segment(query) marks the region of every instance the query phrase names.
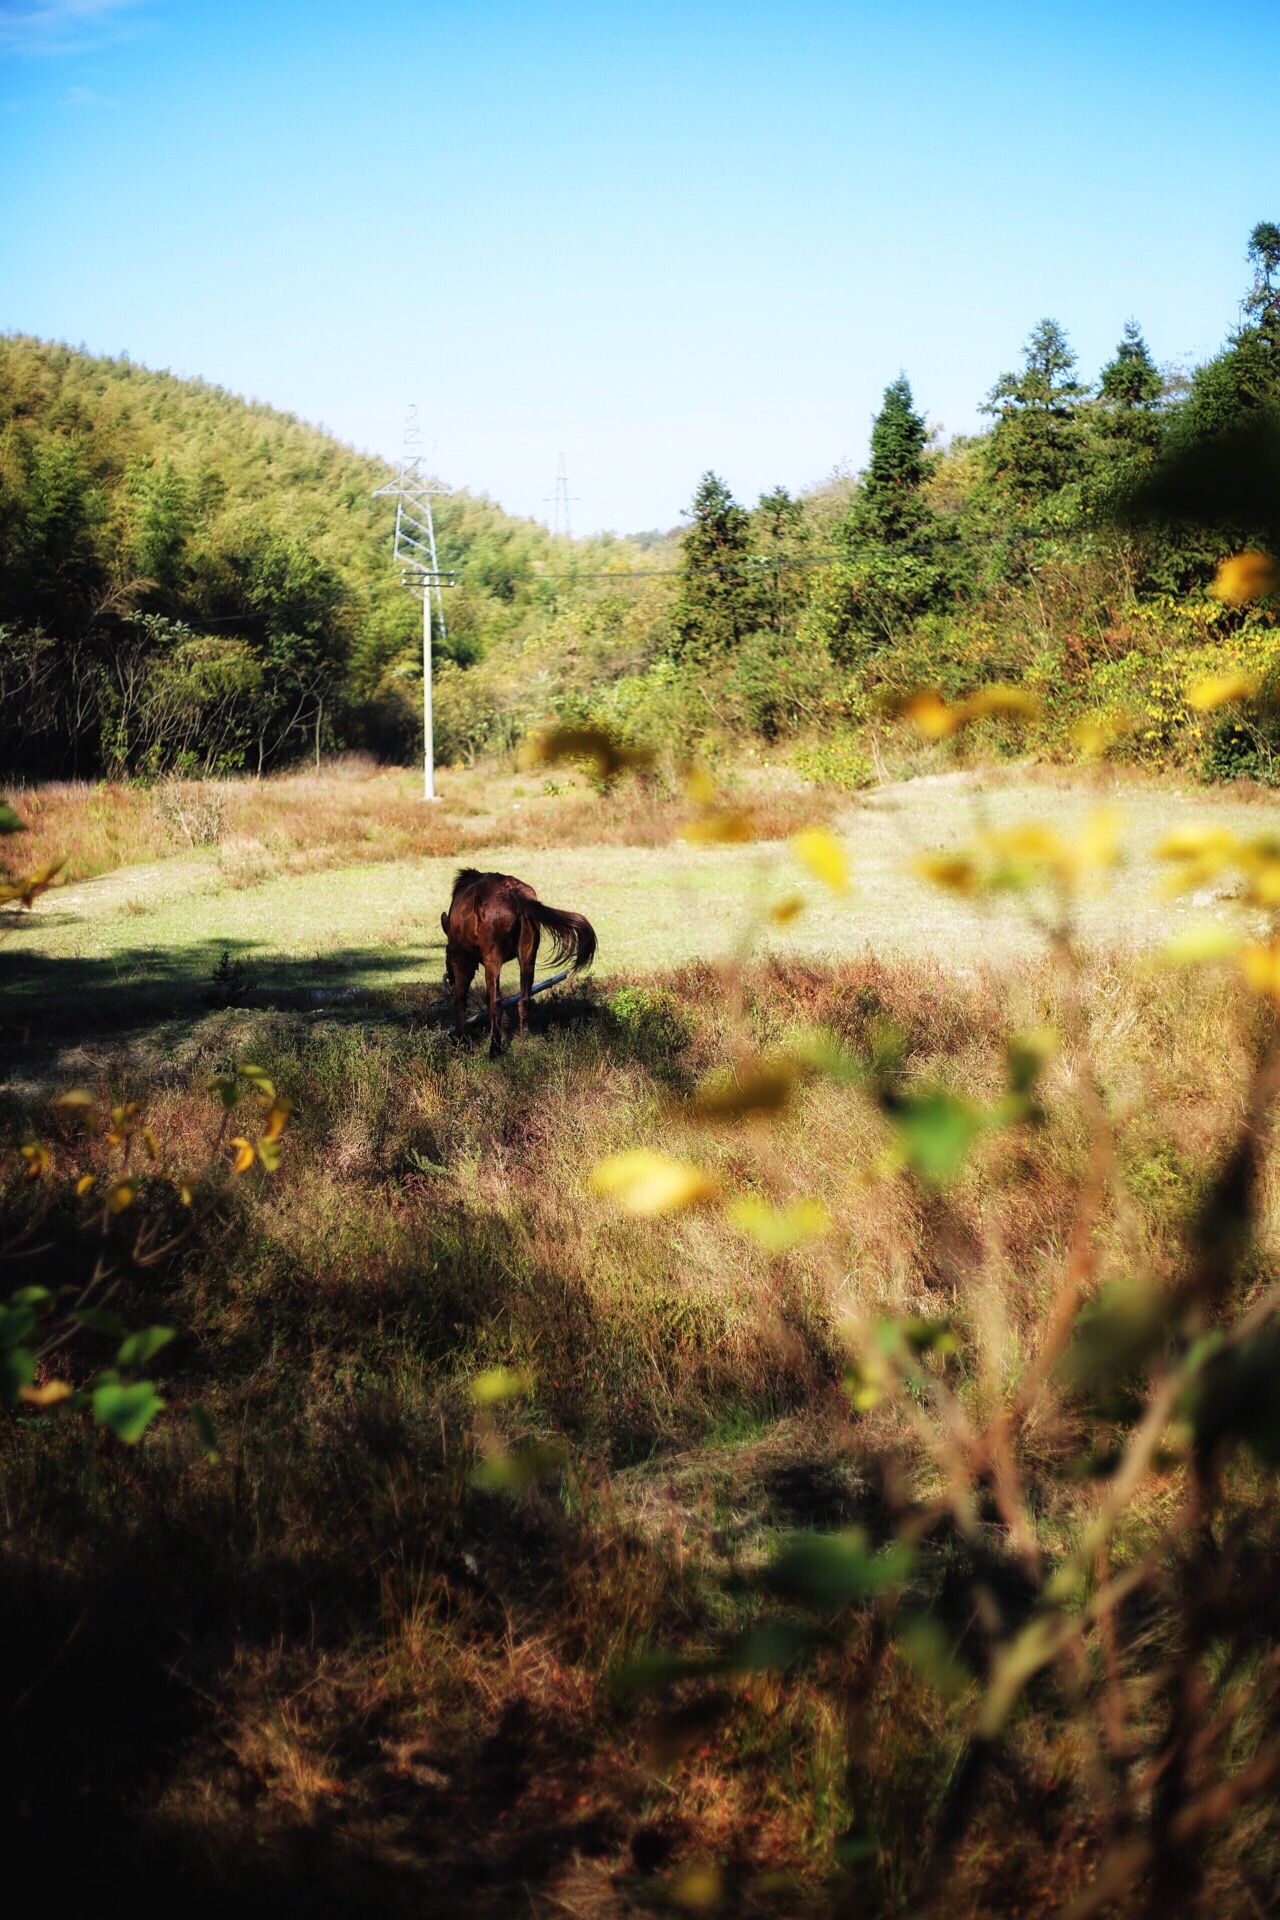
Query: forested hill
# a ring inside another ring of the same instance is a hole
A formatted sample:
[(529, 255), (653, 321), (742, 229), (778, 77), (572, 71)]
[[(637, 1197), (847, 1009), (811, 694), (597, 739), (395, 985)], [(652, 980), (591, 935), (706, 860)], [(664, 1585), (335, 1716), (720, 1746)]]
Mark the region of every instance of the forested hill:
[[(792, 736), (817, 777), (856, 784), (885, 769), (882, 717), (912, 688), (961, 697), (986, 682), (1018, 682), (1037, 699), (1040, 749), (1068, 756), (1077, 737), (1107, 737), (1128, 757), (1280, 782), (1280, 224), (1261, 221), (1248, 239), (1253, 283), (1219, 353), (1183, 377), (1156, 366), (1136, 321), (1118, 321), (1115, 354), (1095, 373), (1080, 367), (1065, 326), (1047, 316), (1030, 330), (1021, 365), (993, 376), (983, 433), (938, 447), (904, 372), (887, 384), (864, 470), (794, 496), (780, 486), (743, 505), (713, 471), (701, 476), (680, 535), (568, 541), (464, 492), (441, 497), (437, 517), (440, 562), (458, 571), (436, 683), (434, 753), (446, 763), (505, 746), (549, 720), (602, 726), (675, 762), (724, 741)], [(295, 419), (209, 386), (24, 338), (0, 339), (0, 767), (8, 777), (269, 771), (336, 746), (407, 760), (421, 749), (420, 611), (391, 571), (392, 502), (372, 496), (392, 471)], [(1191, 691), (1211, 676), (1257, 689), (1249, 704), (1207, 721)], [(1250, 591), (1217, 591), (1218, 563), (1253, 552)]]
[[(416, 749), (421, 616), (390, 570), (393, 503), (371, 497), (393, 471), (294, 417), (207, 384), (26, 337), (0, 339), (0, 765), (43, 774), (277, 766), (320, 744), (366, 745), (393, 757)], [(511, 518), (488, 500), (459, 492), (440, 498), (437, 525), (441, 564), (465, 570), (449, 599), (450, 648), (464, 660), (520, 630), (540, 590), (529, 575), (584, 555), (589, 543), (557, 544), (538, 523)]]

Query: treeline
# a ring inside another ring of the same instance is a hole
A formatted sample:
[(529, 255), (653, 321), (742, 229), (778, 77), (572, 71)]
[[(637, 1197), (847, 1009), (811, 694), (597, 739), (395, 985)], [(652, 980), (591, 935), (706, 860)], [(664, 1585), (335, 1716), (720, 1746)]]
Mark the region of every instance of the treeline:
[[(1137, 758), (1197, 757), (1207, 773), (1280, 778), (1280, 645), (1274, 596), (1240, 611), (1207, 592), (1223, 554), (1276, 540), (1267, 504), (1235, 454), (1224, 453), (1213, 502), (1139, 511), (1154, 478), (1203, 449), (1234, 448), (1250, 422), (1280, 435), (1280, 226), (1262, 222), (1251, 235), (1241, 319), (1217, 356), (1187, 377), (1163, 374), (1132, 320), (1096, 380), (1085, 382), (1063, 326), (1046, 318), (1030, 334), (1021, 366), (997, 378), (984, 402), (989, 429), (936, 447), (904, 373), (886, 388), (866, 468), (795, 496), (778, 487), (747, 509), (713, 472), (702, 477), (680, 535), (568, 542), (464, 493), (441, 496), (436, 517), (441, 564), (459, 570), (437, 663), (436, 757), (453, 762), (508, 745), (547, 720), (597, 723), (676, 756), (711, 736), (798, 737), (823, 777), (866, 778), (885, 691), (932, 683), (948, 694), (991, 679), (1017, 679), (1043, 696), (1045, 745), (1066, 750), (1073, 718), (1110, 714)], [(26, 775), (267, 770), (343, 745), (402, 760), (420, 751), (420, 612), (390, 571), (391, 504), (372, 498), (391, 470), (292, 418), (208, 386), (27, 339), (0, 340), (0, 764)], [(1264, 689), (1248, 711), (1206, 722), (1185, 698), (1197, 674), (1245, 669)]]
[[(267, 771), (333, 747), (364, 747), (388, 759), (409, 758), (421, 749), (421, 610), (396, 582), (389, 562), (394, 503), (372, 497), (393, 471), (290, 416), (207, 385), (32, 339), (0, 338), (0, 763), (11, 776), (144, 775), (174, 768), (190, 772)], [(484, 498), (455, 493), (440, 497), (437, 520), (441, 564), (462, 570), (449, 602), (447, 656), (464, 663), (520, 638), (541, 616), (539, 573), (556, 566), (557, 542), (537, 523), (513, 519)], [(611, 543), (594, 543), (588, 564), (607, 563)], [(583, 564), (579, 542), (564, 564)]]
[[(952, 695), (989, 680), (1016, 680), (1042, 697), (1042, 745), (1070, 753), (1072, 724), (1092, 713), (1122, 735), (1119, 752), (1155, 762), (1193, 758), (1212, 776), (1280, 777), (1280, 644), (1275, 597), (1238, 609), (1210, 595), (1218, 562), (1251, 544), (1275, 551), (1280, 482), (1280, 227), (1263, 222), (1252, 233), (1242, 319), (1215, 358), (1189, 375), (1162, 374), (1133, 320), (1095, 382), (1084, 381), (1064, 327), (1046, 318), (1031, 331), (1021, 366), (998, 377), (983, 403), (990, 428), (935, 449), (905, 374), (891, 381), (874, 424), (867, 470), (796, 498), (778, 488), (747, 510), (713, 472), (704, 475), (693, 500), (670, 593), (648, 624), (648, 657), (637, 665), (615, 598), (561, 612), (535, 640), (544, 662), (564, 635), (554, 677), (558, 718), (604, 723), (651, 745), (688, 747), (708, 731), (810, 735), (809, 765), (853, 785), (870, 776), (886, 694), (929, 683)], [(1262, 685), (1257, 700), (1226, 718), (1203, 716), (1186, 695), (1205, 674), (1243, 670)], [(493, 686), (531, 685), (526, 661), (508, 657), (474, 682), (482, 705), (491, 707)], [(1157, 498), (1160, 475), (1195, 471), (1207, 477), (1194, 501)], [(584, 624), (597, 642), (589, 681), (575, 663)]]

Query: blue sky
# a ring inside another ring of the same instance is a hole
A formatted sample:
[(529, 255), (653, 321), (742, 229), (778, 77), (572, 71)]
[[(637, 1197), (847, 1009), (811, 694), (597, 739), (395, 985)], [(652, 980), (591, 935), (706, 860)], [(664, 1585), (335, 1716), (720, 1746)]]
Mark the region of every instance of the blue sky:
[(881, 390), (904, 367), (927, 416), (951, 433), (979, 425), (978, 403), (1043, 314), (1062, 320), (1091, 378), (1136, 314), (1158, 360), (1190, 363), (1214, 351), (1238, 316), (1249, 228), (1280, 213), (1280, 148), (1269, 115), (1280, 44), (1278, 0), (1014, 6), (1004, 0), (713, 4), (369, 6), (283, 0), (0, 0), (0, 328), (61, 338), (207, 379), (322, 422), (355, 444), (395, 454), (407, 401), (419, 402), (442, 477), (542, 517), (563, 450), (580, 530), (673, 525), (709, 465), (747, 502), (779, 482), (797, 489), (863, 457)]

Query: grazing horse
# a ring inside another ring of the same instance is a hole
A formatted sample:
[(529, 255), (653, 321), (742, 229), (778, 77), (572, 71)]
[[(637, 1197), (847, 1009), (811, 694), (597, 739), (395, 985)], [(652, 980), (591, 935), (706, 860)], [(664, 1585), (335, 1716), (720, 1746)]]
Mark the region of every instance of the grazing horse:
[(455, 878), (450, 907), (440, 918), (447, 939), (445, 984), (453, 987), (457, 1037), (463, 1037), (467, 995), (477, 965), (483, 965), (487, 991), (491, 1058), (501, 1052), (500, 970), (504, 962), (518, 957), (520, 965), (519, 1031), (524, 1034), (541, 931), (545, 928), (554, 938), (553, 957), (557, 963), (571, 959), (573, 972), (591, 965), (598, 944), (594, 930), (584, 916), (540, 904), (532, 886), (510, 876), (461, 868)]

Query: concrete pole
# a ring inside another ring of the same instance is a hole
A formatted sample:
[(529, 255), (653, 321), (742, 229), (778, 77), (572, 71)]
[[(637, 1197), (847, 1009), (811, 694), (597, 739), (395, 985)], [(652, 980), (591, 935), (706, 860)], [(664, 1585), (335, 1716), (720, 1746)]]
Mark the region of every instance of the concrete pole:
[(436, 799), (434, 783), (434, 762), (431, 637), (431, 587), (424, 581), (423, 607), (424, 611), (423, 634), (423, 707), (424, 729), (424, 800), (429, 801)]

